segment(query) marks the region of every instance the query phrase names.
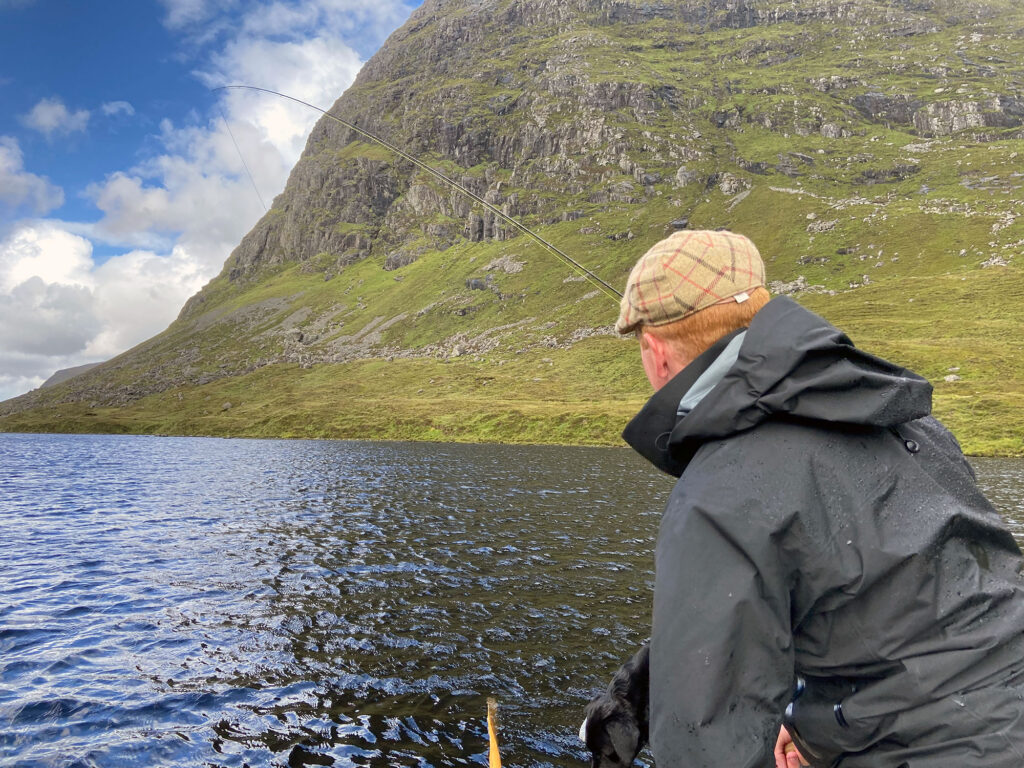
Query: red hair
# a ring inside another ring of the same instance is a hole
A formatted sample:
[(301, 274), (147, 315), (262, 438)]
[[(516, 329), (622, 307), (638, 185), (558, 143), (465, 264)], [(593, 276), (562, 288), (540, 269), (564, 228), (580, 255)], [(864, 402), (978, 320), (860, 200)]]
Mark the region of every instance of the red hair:
[(772, 297), (766, 288), (758, 287), (751, 291), (749, 300), (741, 303), (732, 301), (707, 307), (679, 320), (661, 325), (641, 325), (635, 330), (642, 345), (646, 346), (642, 332), (647, 332), (666, 342), (675, 352), (687, 360), (693, 360), (724, 336), (731, 332), (749, 325), (753, 317)]

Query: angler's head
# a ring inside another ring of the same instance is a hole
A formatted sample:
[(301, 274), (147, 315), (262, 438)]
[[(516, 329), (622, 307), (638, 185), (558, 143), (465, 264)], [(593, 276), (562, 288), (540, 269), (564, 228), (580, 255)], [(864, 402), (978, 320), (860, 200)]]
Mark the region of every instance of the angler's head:
[(629, 276), (620, 306), (620, 314), (615, 327), (620, 334), (636, 333), (641, 345), (641, 357), (647, 377), (656, 391), (706, 349), (728, 333), (748, 325), (752, 317), (771, 298), (766, 288), (764, 264), (756, 247), (748, 238), (730, 231), (678, 231), (653, 246), (635, 265)]

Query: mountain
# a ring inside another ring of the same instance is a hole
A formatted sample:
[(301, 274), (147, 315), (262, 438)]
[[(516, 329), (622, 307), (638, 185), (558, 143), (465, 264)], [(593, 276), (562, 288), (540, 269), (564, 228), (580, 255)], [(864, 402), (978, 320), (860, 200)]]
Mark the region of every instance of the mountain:
[[(773, 285), (846, 329), (861, 346), (921, 372), (936, 384), (936, 408), (971, 452), (1022, 455), (1024, 372), (1021, 189), (1024, 184), (1024, 8), (1017, 0), (656, 0), (427, 0), (370, 61), (329, 111), (420, 158), (534, 230), (617, 288), (640, 253), (676, 227), (736, 229), (752, 237), (763, 253)], [(395, 154), (326, 117), (316, 125), (282, 195), (164, 333), (74, 379), (0, 404), (0, 428), (212, 434), (591, 442), (611, 442), (648, 392), (632, 341), (613, 337), (617, 306), (608, 296), (506, 222)]]
[(61, 369), (57, 371), (41, 384), (39, 388), (44, 388), (51, 387), (64, 382), (95, 367), (98, 363), (91, 363), (65, 369)]

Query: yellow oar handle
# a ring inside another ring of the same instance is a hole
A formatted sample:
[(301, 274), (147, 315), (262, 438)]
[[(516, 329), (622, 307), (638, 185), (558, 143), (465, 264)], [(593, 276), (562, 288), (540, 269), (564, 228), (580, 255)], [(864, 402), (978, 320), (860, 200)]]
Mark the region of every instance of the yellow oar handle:
[(489, 742), (488, 763), (489, 768), (501, 768), (501, 763), (496, 734), (497, 730), (496, 719), (497, 721), (497, 701), (493, 698), (488, 698), (487, 703), (487, 726)]

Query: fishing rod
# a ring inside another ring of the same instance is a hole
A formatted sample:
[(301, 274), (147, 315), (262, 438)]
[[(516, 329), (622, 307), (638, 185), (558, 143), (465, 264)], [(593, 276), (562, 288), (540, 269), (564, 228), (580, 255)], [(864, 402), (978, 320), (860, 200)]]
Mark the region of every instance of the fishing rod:
[(252, 186), (265, 212), (269, 211), (252, 174), (231, 129), (223, 108), (218, 107), (226, 129), (240, 159)]
[(227, 85), (211, 89), (212, 92), (231, 89), (244, 89), (276, 95), (313, 109), (364, 137), (381, 145), (460, 192), (522, 233), (530, 237), (548, 251), (585, 278), (597, 285), (600, 290), (617, 302), (622, 298), (622, 294), (608, 283), (551, 243), (534, 232), (516, 219), (504, 213), (498, 208), (442, 172), (411, 155), (394, 144), (319, 107), (303, 100), (271, 89), (248, 85)]

